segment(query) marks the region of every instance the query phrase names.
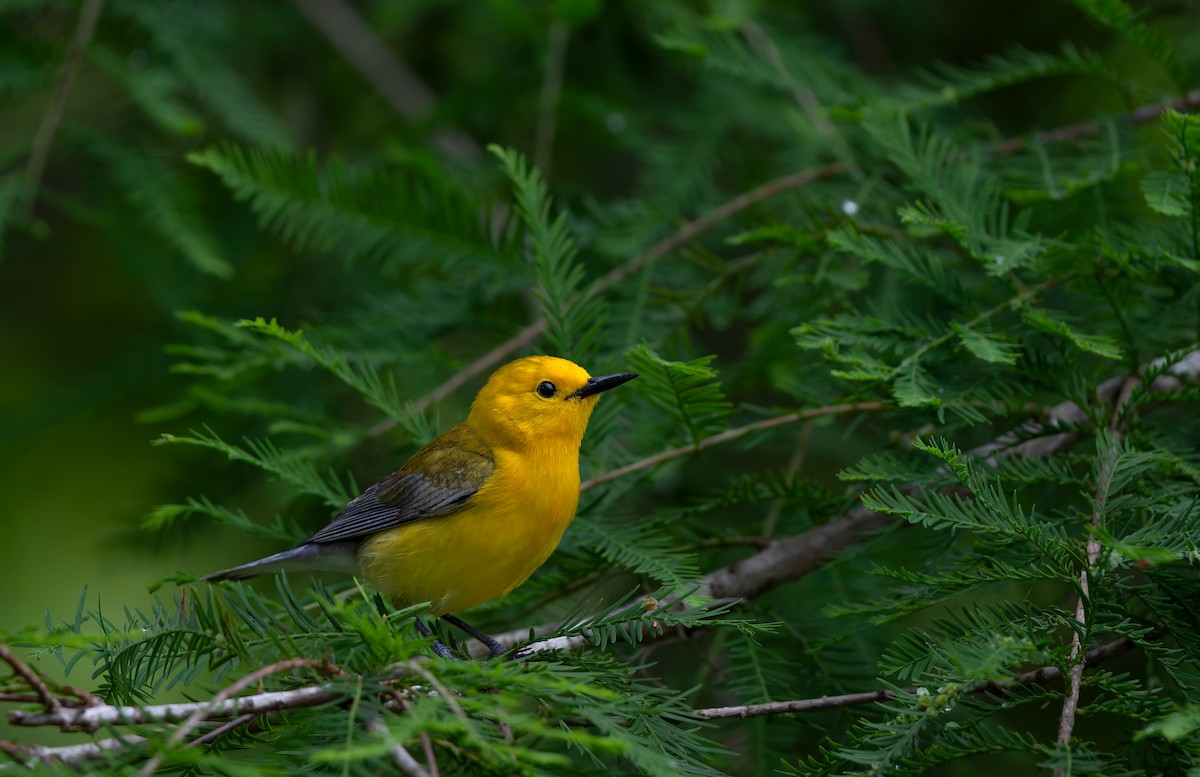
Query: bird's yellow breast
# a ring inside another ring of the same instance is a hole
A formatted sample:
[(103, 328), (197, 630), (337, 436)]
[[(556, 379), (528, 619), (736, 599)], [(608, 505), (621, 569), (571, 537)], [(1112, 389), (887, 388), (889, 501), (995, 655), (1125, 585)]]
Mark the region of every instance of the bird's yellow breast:
[(390, 597), (398, 607), (430, 600), (433, 614), (460, 611), (506, 594), (527, 579), (553, 552), (575, 513), (579, 497), (578, 443), (546, 441), (522, 452), (495, 450), (496, 469), (485, 485), (471, 497), (464, 509), (448, 515), (424, 519), (378, 533), (365, 541), (360, 551), (360, 564), (367, 582)]

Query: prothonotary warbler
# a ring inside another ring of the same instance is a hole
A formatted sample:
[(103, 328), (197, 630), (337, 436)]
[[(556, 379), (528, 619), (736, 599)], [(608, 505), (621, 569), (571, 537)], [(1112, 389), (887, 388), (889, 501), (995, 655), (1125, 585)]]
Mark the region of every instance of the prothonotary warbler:
[[(337, 570), (359, 575), (399, 607), (429, 601), (432, 612), (487, 644), (494, 657), (505, 651), (501, 644), (451, 614), (506, 594), (526, 580), (554, 551), (577, 509), (580, 484), (578, 456), (582, 438), (600, 393), (638, 377), (631, 373), (594, 377), (567, 359), (531, 355), (498, 368), (477, 395), (467, 418), (419, 450), (402, 468), (358, 495), (326, 526), (292, 549), (203, 577), (207, 581), (243, 579), (282, 570)], [(416, 628), (427, 637), (430, 633), (418, 618)], [(435, 641), (435, 651), (448, 657), (446, 648)]]

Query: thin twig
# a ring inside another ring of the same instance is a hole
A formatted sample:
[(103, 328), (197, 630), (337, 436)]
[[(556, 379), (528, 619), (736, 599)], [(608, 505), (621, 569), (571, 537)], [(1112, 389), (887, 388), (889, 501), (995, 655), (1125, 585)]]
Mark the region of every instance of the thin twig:
[(853, 412), (882, 410), (885, 405), (875, 400), (826, 406), (777, 416), (730, 429), (702, 440), (698, 443), (668, 450), (596, 476), (581, 484), (581, 491), (585, 491), (598, 485), (671, 460), (739, 439), (745, 436), (779, 426), (831, 415)]
[(432, 745), (432, 740), (427, 731), (423, 730), (420, 733), (420, 737), (430, 777), (440, 777), (440, 771)]
[(167, 740), (164, 747), (152, 756), (138, 773), (136, 777), (148, 777), (153, 774), (161, 764), (165, 756), (165, 749), (179, 744), (215, 709), (247, 687), (259, 682), (268, 676), (282, 672), (304, 667), (313, 668), (328, 674), (343, 674), (342, 670), (335, 665), (313, 659), (297, 658), (278, 662), (261, 668), (239, 679), (223, 689), (210, 700), (196, 709), (172, 734)]
[(408, 777), (433, 777), (430, 773), (411, 755), (403, 745), (393, 739), (390, 731), (377, 716), (364, 719), (363, 727), (368, 731), (389, 739), (389, 749), (396, 767)]
[(48, 747), (33, 745), (22, 745), (0, 740), (0, 749), (22, 765), (37, 763), (49, 764), (58, 763), (76, 767), (83, 766), (86, 762), (100, 758), (109, 751), (141, 744), (147, 741), (144, 737), (132, 735), (58, 747)]
[[(900, 693), (890, 689), (880, 690), (805, 699), (710, 708), (694, 710), (693, 714), (706, 719), (750, 718), (770, 715), (816, 711), (863, 705), (893, 699)], [(1008, 695), (1021, 688), (1062, 678), (1062, 670), (1055, 666), (1044, 666), (1003, 681), (990, 681), (974, 685), (969, 692)], [(1122, 638), (1088, 651), (1079, 667), (1093, 666), (1134, 649), (1135, 645), (1130, 639)], [(915, 686), (904, 689), (903, 693), (912, 694), (919, 692)]]
[[(329, 41), (338, 52), (388, 104), (400, 117), (415, 122), (429, 117), (436, 110), (436, 99), (432, 91), (394, 55), (351, 5), (344, 0), (293, 0), (293, 4)], [(465, 163), (473, 162), (482, 156), (480, 145), (463, 132), (442, 130), (433, 135), (434, 144), (451, 159)]]
[(689, 547), (698, 548), (730, 547), (737, 546), (752, 546), (762, 550), (771, 545), (772, 539), (766, 536), (746, 535), (733, 535), (729, 536), (716, 536), (703, 539), (698, 543)]
[(544, 74), (539, 98), (534, 159), (544, 179), (549, 180), (553, 157), (552, 153), (556, 129), (557, 111), (562, 89), (565, 56), (569, 34), (569, 27), (563, 19), (555, 19), (550, 23), (547, 36)]
[(16, 657), (7, 645), (0, 644), (0, 658), (11, 666), (16, 674), (21, 676), (35, 693), (47, 712), (56, 713), (62, 710), (63, 706), (58, 698), (51, 692), (47, 686), (27, 664)]
[(83, 708), (65, 708), (56, 713), (15, 710), (8, 713), (9, 723), (21, 726), (55, 726), (65, 731), (79, 731), (94, 732), (105, 726), (132, 724), (179, 722), (186, 719), (198, 709), (205, 710), (205, 719), (219, 719), (252, 713), (258, 714), (280, 710), (317, 706), (341, 699), (342, 693), (328, 688), (308, 686), (284, 691), (266, 692), (250, 696), (228, 699), (216, 705), (211, 700), (148, 706), (144, 707), (100, 705)]
[(23, 196), (27, 208), (32, 208), (48, 159), (53, 142), (62, 120), (66, 105), (84, 53), (93, 36), (102, 10), (103, 0), (84, 0), (71, 42), (66, 53), (54, 93), (36, 132), (26, 170), (26, 188)]
[[(801, 428), (793, 453), (789, 460), (786, 470), (787, 479), (792, 479), (802, 468), (812, 436), (814, 425), (806, 422)], [(771, 503), (763, 523), (762, 534), (765, 538), (769, 539), (773, 537), (786, 500), (782, 498), (775, 498)]]
[[(1200, 88), (1189, 92), (1181, 97), (1169, 99), (1138, 107), (1126, 115), (1135, 124), (1143, 124), (1156, 120), (1168, 109), (1183, 110), (1200, 106)], [(1043, 132), (1034, 133), (1032, 137), (1033, 143), (1041, 144), (1078, 140), (1098, 134), (1103, 126), (1100, 121), (1090, 121), (1060, 127)], [(1011, 155), (1026, 150), (1030, 145), (1030, 141), (1024, 137), (1014, 137), (1002, 141), (991, 147), (990, 151), (997, 155)]]
[[(1064, 698), (1060, 716), (1057, 742), (1062, 746), (1068, 746), (1072, 737), (1080, 698), (1085, 660), (1078, 660), (1091, 629), (1087, 616), (1087, 607), (1090, 594), (1090, 577), (1097, 564), (1102, 549), (1098, 531), (1103, 522), (1115, 459), (1114, 447), (1121, 439), (1126, 406), (1133, 391), (1140, 383), (1135, 374), (1122, 380), (1120, 392), (1114, 402), (1108, 428), (1111, 444), (1102, 452), (1093, 502), (1093, 507), (1086, 546), (1086, 562), (1079, 574), (1079, 595), (1077, 599), (1075, 614), (1076, 627), (1072, 632), (1072, 645), (1068, 661), (1069, 667), (1068, 688)], [(1061, 777), (1067, 772), (1062, 766), (1053, 771), (1054, 777)]]
[(827, 113), (814, 93), (809, 89), (801, 87), (789, 71), (778, 47), (761, 26), (753, 21), (748, 21), (742, 25), (742, 33), (753, 46), (758, 49), (791, 91), (793, 98), (802, 109), (813, 126), (822, 134), (840, 140), (844, 146), (844, 139), (834, 123), (828, 118)]
[(224, 723), (210, 731), (190, 741), (185, 747), (189, 748), (196, 747), (211, 743), (227, 733), (252, 722), (258, 718), (258, 713), (247, 713)]

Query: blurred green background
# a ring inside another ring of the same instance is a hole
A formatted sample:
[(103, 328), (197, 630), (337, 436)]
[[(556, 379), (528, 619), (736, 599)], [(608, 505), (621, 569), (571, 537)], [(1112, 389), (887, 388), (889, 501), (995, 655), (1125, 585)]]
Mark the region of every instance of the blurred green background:
[[(188, 391), (189, 377), (171, 373), (171, 344), (195, 340), (195, 330), (176, 314), (193, 309), (225, 319), (274, 315), (286, 324), (322, 319), (362, 284), (356, 270), (325, 254), (292, 251), (257, 227), (247, 208), (184, 156), (226, 138), (340, 154), (350, 165), (385, 160), (458, 166), (466, 180), (503, 191), (495, 164), (468, 156), (440, 158), (436, 139), (449, 132), (522, 150), (546, 163), (552, 188), (579, 207), (645, 190), (651, 174), (630, 164), (629, 147), (657, 142), (687, 160), (688, 127), (672, 125), (687, 110), (714, 111), (718, 106), (690, 104), (702, 72), (656, 45), (656, 36), (690, 14), (719, 18), (765, 17), (807, 39), (832, 68), (856, 68), (885, 84), (941, 62), (966, 65), (1015, 44), (1054, 51), (1070, 41), (1145, 74), (1139, 89), (1155, 95), (1163, 76), (1069, 3), (854, 0), (796, 3), (515, 2), (357, 2), (349, 5), (378, 41), (427, 87), (434, 102), (423, 117), (405, 118), (301, 10), (311, 3), (152, 2), (106, 2), (68, 98), (32, 209), (9, 202), (0, 279), (0, 510), (4, 553), (0, 571), (0, 625), (9, 630), (41, 622), (44, 610), (69, 618), (86, 586), (91, 600), (115, 608), (144, 606), (150, 584), (177, 571), (204, 572), (265, 552), (237, 533), (202, 522), (155, 535), (138, 529), (151, 508), (198, 492), (257, 517), (276, 509), (270, 483), (204, 452), (150, 445), (162, 432), (182, 432), (222, 413)], [(21, 174), (53, 96), (82, 5), (75, 2), (0, 2), (0, 170)], [(1079, 79), (1048, 78), (989, 95), (969, 107), (1005, 132), (1026, 132), (1125, 111), (1141, 97)], [(1172, 38), (1186, 56), (1200, 51), (1199, 2), (1139, 3), (1159, 32)], [(566, 30), (554, 144), (538, 145), (540, 106), (555, 24)], [(157, 202), (121, 185), (141, 165), (153, 171), (164, 192), (187, 189), (188, 208), (171, 219), (147, 219)], [(445, 374), (491, 345), (485, 334), (447, 331)], [(777, 175), (749, 148), (729, 150), (741, 176), (753, 184)], [(439, 427), (462, 416), (477, 380), (441, 405)], [(364, 480), (399, 464), (381, 444), (361, 470)], [(651, 114), (663, 105), (663, 123), (629, 126), (626, 116)], [(209, 253), (229, 267), (223, 278), (200, 266)], [(719, 342), (700, 343), (697, 353), (720, 351)]]

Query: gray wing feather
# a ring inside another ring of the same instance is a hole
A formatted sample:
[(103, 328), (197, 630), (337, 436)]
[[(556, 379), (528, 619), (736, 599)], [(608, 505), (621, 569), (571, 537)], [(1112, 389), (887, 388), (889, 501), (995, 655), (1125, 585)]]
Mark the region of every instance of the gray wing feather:
[(440, 488), (433, 485), (420, 473), (406, 473), (374, 485), (353, 500), (326, 526), (307, 539), (304, 544), (315, 543), (328, 543), (357, 538), (421, 519), (449, 514), (462, 508), (470, 497), (477, 492), (478, 488)]

